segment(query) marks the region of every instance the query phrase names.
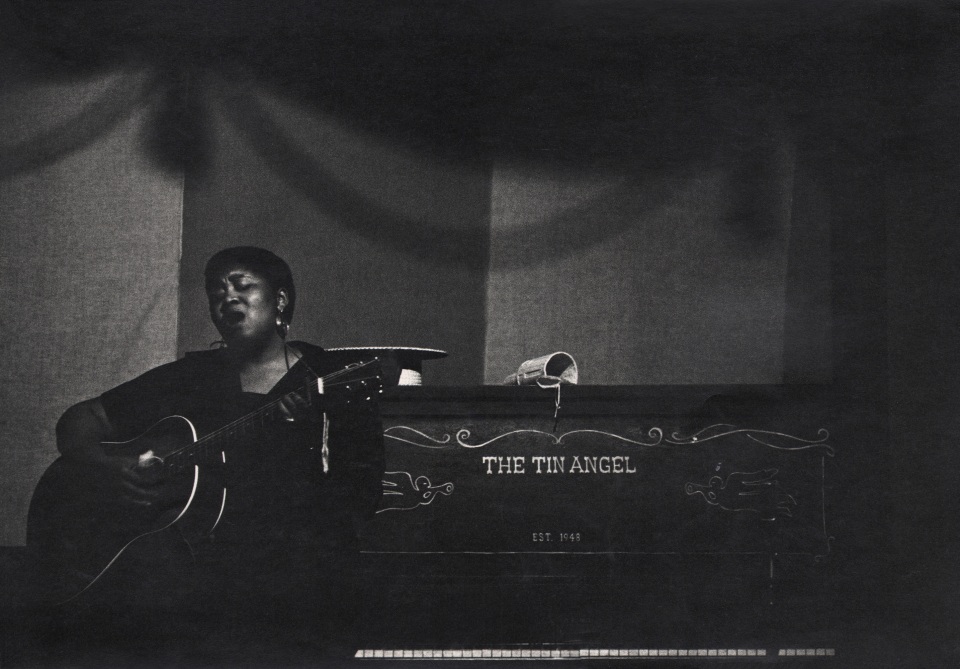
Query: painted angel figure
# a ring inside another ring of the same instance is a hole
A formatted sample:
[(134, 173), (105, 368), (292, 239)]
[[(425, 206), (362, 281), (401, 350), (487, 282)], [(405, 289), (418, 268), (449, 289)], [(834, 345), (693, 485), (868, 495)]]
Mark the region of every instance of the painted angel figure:
[(701, 495), (708, 504), (730, 511), (748, 511), (758, 513), (762, 520), (773, 521), (780, 515), (792, 517), (791, 507), (798, 505), (795, 498), (786, 492), (775, 478), (778, 471), (776, 468), (752, 472), (733, 472), (724, 479), (718, 476), (711, 477), (706, 485), (691, 483), (685, 485), (686, 495)]
[(410, 510), (430, 504), (438, 494), (449, 495), (453, 492), (454, 486), (452, 482), (436, 485), (432, 485), (428, 477), (422, 475), (415, 478), (408, 472), (402, 471), (384, 472), (382, 483), (383, 487), (383, 495), (381, 505), (377, 513), (390, 510)]

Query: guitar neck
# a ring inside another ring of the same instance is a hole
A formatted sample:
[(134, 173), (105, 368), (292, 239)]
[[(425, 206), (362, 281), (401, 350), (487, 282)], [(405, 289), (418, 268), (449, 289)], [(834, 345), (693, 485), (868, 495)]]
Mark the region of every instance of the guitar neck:
[[(281, 408), (281, 402), (279, 398), (202, 437), (190, 444), (167, 455), (163, 460), (163, 466), (172, 475), (194, 466), (208, 464), (222, 460), (226, 451), (230, 448), (282, 421), (285, 416)], [(318, 411), (322, 411), (323, 379), (315, 379), (296, 391), (312, 406), (316, 406)]]
[[(225, 452), (230, 448), (274, 425), (283, 421), (287, 415), (282, 408), (282, 398), (278, 398), (170, 454), (163, 458), (163, 466), (172, 475), (196, 465), (202, 465), (223, 460)], [(297, 389), (296, 393), (318, 412), (325, 411), (336, 406), (365, 403), (372, 401), (373, 395), (380, 391), (380, 377), (378, 372), (369, 376), (344, 379), (340, 378), (378, 361), (374, 360), (352, 365), (327, 376), (314, 379)]]

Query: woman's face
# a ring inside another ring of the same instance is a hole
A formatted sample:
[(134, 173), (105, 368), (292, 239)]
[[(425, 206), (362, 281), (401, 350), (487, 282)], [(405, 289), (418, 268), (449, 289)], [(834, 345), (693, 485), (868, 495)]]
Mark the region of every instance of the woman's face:
[(276, 322), (279, 306), (286, 306), (286, 291), (274, 291), (262, 275), (241, 267), (236, 267), (220, 274), (206, 284), (211, 320), (220, 334), (227, 343), (233, 343), (266, 341), (277, 334)]

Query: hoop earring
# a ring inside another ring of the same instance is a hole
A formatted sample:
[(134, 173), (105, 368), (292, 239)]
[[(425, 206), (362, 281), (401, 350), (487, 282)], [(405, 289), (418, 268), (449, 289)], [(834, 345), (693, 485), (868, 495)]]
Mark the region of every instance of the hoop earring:
[(286, 338), (289, 329), (289, 325), (283, 318), (283, 310), (282, 306), (278, 308), (278, 314), (276, 318), (276, 325), (278, 332), (282, 339)]

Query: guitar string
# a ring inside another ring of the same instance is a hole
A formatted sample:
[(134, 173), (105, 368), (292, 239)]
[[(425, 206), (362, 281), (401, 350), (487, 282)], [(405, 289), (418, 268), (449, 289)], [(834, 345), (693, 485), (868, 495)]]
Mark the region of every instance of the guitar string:
[[(278, 399), (237, 420), (222, 427), (187, 445), (168, 454), (163, 459), (167, 464), (179, 467), (181, 463), (179, 456), (192, 449), (207, 449), (211, 442), (222, 436), (227, 435), (233, 430), (245, 428), (247, 424), (253, 423), (261, 416), (265, 415), (281, 403)], [(335, 384), (325, 384), (325, 387), (332, 387), (370, 380), (377, 377), (365, 377)], [(316, 379), (315, 379), (298, 390), (308, 390)]]
[[(193, 447), (205, 447), (205, 443), (213, 440), (217, 437), (244, 424), (253, 421), (258, 416), (263, 415), (280, 404), (283, 398), (283, 396), (242, 417), (208, 434), (196, 441), (166, 455), (164, 460), (168, 460)], [(330, 387), (370, 380), (377, 377), (366, 377), (338, 383), (327, 383), (328, 381), (353, 372), (374, 363), (379, 359), (375, 359), (352, 365), (336, 371), (326, 376), (313, 378), (295, 392), (307, 390), (321, 377), (325, 387)]]
[[(168, 458), (188, 449), (192, 446), (197, 446), (245, 423), (253, 421), (257, 416), (262, 415), (279, 405), (283, 401), (281, 397), (261, 407), (250, 414), (244, 416), (206, 435), (197, 441), (167, 455)], [(348, 385), (350, 383), (368, 380), (376, 377), (368, 377), (361, 379), (355, 379), (337, 384), (328, 384), (327, 381), (355, 371), (375, 362), (368, 361), (339, 370), (321, 378), (326, 386)], [(308, 390), (320, 376), (309, 381), (303, 386), (296, 390), (298, 391)]]

